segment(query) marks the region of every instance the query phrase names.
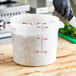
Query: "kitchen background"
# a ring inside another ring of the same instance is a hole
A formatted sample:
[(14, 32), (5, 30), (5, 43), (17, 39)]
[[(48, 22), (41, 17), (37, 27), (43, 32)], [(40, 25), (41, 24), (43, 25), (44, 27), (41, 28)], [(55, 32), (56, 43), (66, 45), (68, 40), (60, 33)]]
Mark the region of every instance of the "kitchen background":
[[(54, 11), (54, 6), (53, 8), (52, 0), (12, 0), (19, 3), (11, 3), (13, 2), (4, 4), (0, 3), (0, 20), (4, 20), (7, 24), (8, 22), (8, 27), (10, 27), (9, 21), (10, 17), (14, 16), (15, 15), (23, 14), (28, 13), (39, 13), (44, 14), (42, 13), (49, 14), (53, 14), (60, 17), (60, 18), (63, 22), (67, 21), (59, 15)], [(0, 30), (0, 44), (4, 44), (11, 43), (11, 32), (6, 30), (7, 29), (2, 29), (4, 30)], [(71, 0), (72, 8), (73, 6), (74, 14), (76, 15), (75, 11), (76, 13), (76, 0)], [(2, 0), (0, 0), (0, 1), (4, 1)]]

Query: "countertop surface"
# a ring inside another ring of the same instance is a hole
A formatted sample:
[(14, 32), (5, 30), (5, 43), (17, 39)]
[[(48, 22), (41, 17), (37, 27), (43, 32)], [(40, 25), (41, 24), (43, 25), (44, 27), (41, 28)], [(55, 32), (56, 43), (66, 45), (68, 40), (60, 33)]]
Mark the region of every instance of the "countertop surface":
[(27, 67), (19, 65), (15, 63), (14, 64), (13, 57), (13, 53), (12, 44), (0, 45), (0, 76), (76, 76), (76, 44), (73, 44), (59, 37), (58, 42), (58, 48), (57, 59), (55, 63), (45, 66), (41, 67)]

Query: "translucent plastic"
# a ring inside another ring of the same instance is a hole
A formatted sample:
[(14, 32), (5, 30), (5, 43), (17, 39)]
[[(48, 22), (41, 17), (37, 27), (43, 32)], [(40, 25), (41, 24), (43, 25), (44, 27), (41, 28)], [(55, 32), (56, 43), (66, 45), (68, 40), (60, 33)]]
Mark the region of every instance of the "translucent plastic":
[[(25, 15), (20, 15), (13, 17), (10, 19), (11, 23), (12, 33), (13, 43), (14, 57), (14, 61), (19, 64), (27, 66), (40, 66), (47, 65), (52, 63), (56, 60), (57, 48), (58, 31), (58, 29), (64, 27), (64, 25), (60, 20), (59, 22), (59, 18), (55, 17), (55, 16), (35, 14), (29, 14)], [(32, 25), (28, 24), (21, 24), (24, 22), (34, 23), (38, 22), (43, 23), (47, 23), (45, 24)]]

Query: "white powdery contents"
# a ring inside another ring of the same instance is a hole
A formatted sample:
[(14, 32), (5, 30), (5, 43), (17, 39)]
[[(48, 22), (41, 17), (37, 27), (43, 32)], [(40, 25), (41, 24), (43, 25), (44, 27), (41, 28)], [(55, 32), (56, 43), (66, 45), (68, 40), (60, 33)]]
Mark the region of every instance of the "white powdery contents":
[(30, 63), (35, 64), (35, 62), (32, 62), (32, 59), (36, 58), (35, 57), (34, 53), (35, 54), (36, 47), (35, 49), (36, 45), (35, 46), (36, 42), (35, 37), (31, 36), (33, 37), (25, 37), (18, 35), (14, 33), (12, 33), (13, 39), (12, 37), (13, 41), (14, 53), (14, 58), (15, 62), (22, 64), (28, 64), (29, 66)]
[(23, 65), (32, 66), (37, 66), (46, 65), (52, 63), (56, 60), (56, 57), (55, 52), (51, 51), (53, 50), (57, 50), (51, 47), (51, 50), (49, 47), (48, 50), (49, 50), (47, 54), (43, 54), (39, 53), (40, 54), (36, 53), (36, 50), (41, 50), (40, 46), (41, 48), (41, 42), (36, 40), (36, 36), (31, 36), (25, 37), (18, 35), (14, 33), (12, 33), (12, 38), (13, 36), (12, 40), (13, 38), (13, 46), (14, 50), (13, 48), (14, 52), (14, 61), (19, 64)]
[[(40, 42), (37, 42), (36, 40), (36, 36), (29, 37), (25, 37), (18, 35), (17, 35), (14, 33), (12, 33), (13, 39), (14, 55), (14, 61), (20, 64), (25, 65), (23, 64), (28, 65), (35, 66), (35, 65), (40, 64), (39, 58), (40, 60), (42, 56), (43, 55), (36, 54), (36, 49), (38, 48), (40, 50), (39, 46), (40, 48)], [(44, 60), (43, 58), (42, 62)], [(32, 64), (33, 65), (31, 65), (31, 64)]]

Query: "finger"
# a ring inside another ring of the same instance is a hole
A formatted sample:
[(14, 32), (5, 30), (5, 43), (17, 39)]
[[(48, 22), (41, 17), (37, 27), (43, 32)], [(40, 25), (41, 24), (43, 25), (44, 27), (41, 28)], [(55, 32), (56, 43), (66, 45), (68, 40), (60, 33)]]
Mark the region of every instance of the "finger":
[(66, 7), (65, 12), (65, 19), (68, 18), (68, 17), (70, 13), (70, 8), (68, 7)]
[(53, 4), (55, 7), (55, 0), (53, 0)]
[(68, 17), (68, 20), (71, 20), (74, 15), (71, 10), (70, 13)]
[(61, 16), (64, 16), (65, 15), (64, 11), (65, 13), (65, 6), (62, 5), (61, 14)]
[(70, 11), (72, 14), (74, 14), (72, 7)]
[(53, 0), (53, 4), (56, 9), (58, 7), (57, 0)]
[(70, 13), (68, 17), (68, 20), (71, 20), (74, 15), (72, 8), (70, 9)]
[(59, 13), (61, 12), (61, 8), (57, 8), (56, 12), (57, 10), (57, 13)]
[(56, 0), (56, 4), (55, 11), (56, 9), (57, 13), (60, 13), (61, 7), (60, 8), (61, 4), (61, 3)]

